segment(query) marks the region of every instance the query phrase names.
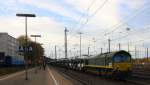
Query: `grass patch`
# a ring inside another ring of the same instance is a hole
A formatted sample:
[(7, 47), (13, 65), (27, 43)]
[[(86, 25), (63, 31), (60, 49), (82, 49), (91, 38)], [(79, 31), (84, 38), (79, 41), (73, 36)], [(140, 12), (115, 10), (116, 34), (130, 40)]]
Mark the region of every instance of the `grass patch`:
[(8, 67), (0, 67), (0, 76), (3, 76), (4, 75), (13, 73), (24, 70), (24, 66), (12, 66)]

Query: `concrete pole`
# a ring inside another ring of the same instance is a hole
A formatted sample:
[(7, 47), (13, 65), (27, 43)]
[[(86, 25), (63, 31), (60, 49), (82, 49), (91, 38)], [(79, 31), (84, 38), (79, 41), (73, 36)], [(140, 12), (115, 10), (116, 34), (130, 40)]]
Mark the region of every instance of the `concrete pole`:
[(149, 52), (148, 54), (149, 49), (147, 47), (147, 64), (149, 61)]
[(65, 58), (68, 58), (67, 51), (67, 33), (68, 31), (66, 27), (65, 28), (64, 32), (65, 34)]
[(108, 51), (110, 54), (110, 48), (111, 50), (110, 45), (110, 41), (112, 40), (108, 39)]
[(79, 31), (80, 39), (80, 59), (82, 56), (82, 52), (81, 47), (81, 43), (82, 35), (81, 37), (82, 33), (80, 32)]
[(128, 44), (128, 52), (130, 52), (129, 43)]
[(55, 59), (57, 62), (57, 46), (55, 44)]
[[(58, 54), (59, 59), (61, 56), (61, 49), (59, 47)], [(57, 59), (58, 59), (58, 58), (57, 57)]]
[(137, 50), (135, 45), (135, 62), (137, 62)]
[(101, 48), (101, 55), (103, 52), (103, 48)]
[(90, 47), (88, 47), (88, 57), (90, 57)]
[(95, 38), (93, 38), (94, 46), (94, 55), (96, 55), (96, 42)]
[(121, 44), (120, 43), (118, 44), (119, 50), (120, 52), (121, 49)]
[(73, 53), (74, 59), (76, 55), (76, 51), (74, 47), (73, 50), (74, 48)]

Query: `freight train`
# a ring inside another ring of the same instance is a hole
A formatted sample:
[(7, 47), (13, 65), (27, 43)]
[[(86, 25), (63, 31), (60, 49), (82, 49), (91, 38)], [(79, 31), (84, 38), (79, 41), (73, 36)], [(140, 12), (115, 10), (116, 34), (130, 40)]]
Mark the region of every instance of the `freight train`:
[(131, 75), (132, 67), (132, 59), (130, 53), (127, 52), (123, 50), (120, 51), (112, 52), (103, 53), (96, 56), (84, 59), (60, 59), (56, 61), (51, 62), (52, 65), (58, 66), (68, 69), (76, 70), (85, 72), (89, 72), (94, 73), (101, 76), (109, 76), (113, 78), (117, 78), (122, 79), (129, 77)]

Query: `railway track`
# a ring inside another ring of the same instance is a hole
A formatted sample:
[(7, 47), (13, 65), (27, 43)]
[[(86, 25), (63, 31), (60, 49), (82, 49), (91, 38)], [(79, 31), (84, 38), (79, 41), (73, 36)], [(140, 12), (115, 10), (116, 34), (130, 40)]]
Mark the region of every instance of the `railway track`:
[(60, 68), (54, 68), (57, 72), (61, 74), (66, 78), (71, 81), (74, 82), (74, 85), (93, 85), (89, 83), (91, 82), (87, 82), (86, 80), (82, 80), (85, 78), (81, 79), (80, 76), (77, 75), (72, 73), (72, 72), (64, 70), (66, 69)]
[(139, 78), (137, 79), (138, 78), (133, 78), (131, 79), (125, 80), (130, 83), (132, 84), (130, 85), (150, 85), (150, 83), (149, 82), (144, 80), (140, 80)]
[(126, 81), (128, 81), (133, 83), (137, 83), (141, 85), (150, 85), (150, 70), (148, 66), (150, 66), (150, 65), (147, 65), (145, 68), (142, 64), (142, 67), (141, 65), (137, 65), (133, 68), (132, 77), (131, 78)]
[(101, 77), (91, 74), (89, 74), (81, 72), (69, 70), (65, 70), (64, 68), (60, 68), (54, 67), (54, 69), (60, 73), (69, 80), (70, 80), (75, 83), (73, 84), (76, 85), (149, 85), (146, 81), (146, 83), (142, 81), (144, 80), (138, 81), (141, 79), (134, 78), (126, 80), (127, 81), (114, 80)]
[(149, 73), (139, 72), (135, 72), (133, 73), (131, 78), (127, 79), (128, 82), (130, 82), (141, 85), (150, 85), (150, 77)]

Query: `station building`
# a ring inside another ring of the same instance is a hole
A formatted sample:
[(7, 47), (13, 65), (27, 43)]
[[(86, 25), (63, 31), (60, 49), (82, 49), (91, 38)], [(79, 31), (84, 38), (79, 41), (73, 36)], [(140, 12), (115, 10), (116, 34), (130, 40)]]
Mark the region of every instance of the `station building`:
[(12, 65), (17, 64), (23, 64), (24, 62), (24, 57), (23, 56), (19, 54), (18, 50), (17, 50), (19, 46), (19, 42), (13, 37), (11, 36), (7, 33), (0, 33), (0, 64), (5, 64), (3, 63), (8, 64), (14, 64)]

